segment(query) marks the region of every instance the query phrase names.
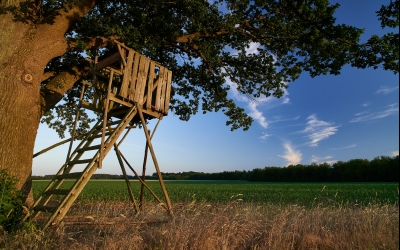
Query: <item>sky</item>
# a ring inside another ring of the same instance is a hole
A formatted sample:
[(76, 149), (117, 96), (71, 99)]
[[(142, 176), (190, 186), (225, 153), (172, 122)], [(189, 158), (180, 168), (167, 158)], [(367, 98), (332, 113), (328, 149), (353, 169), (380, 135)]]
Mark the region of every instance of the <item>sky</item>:
[[(157, 160), (162, 172), (182, 172), (186, 171), (207, 172), (216, 172), (242, 170), (248, 171), (269, 166), (284, 167), (292, 164), (331, 163), (361, 158), (370, 160), (379, 156), (394, 156), (399, 154), (399, 76), (382, 69), (357, 69), (346, 65), (338, 76), (320, 76), (312, 78), (304, 72), (297, 81), (289, 83), (289, 88), (282, 98), (261, 98), (256, 101), (252, 101), (232, 90), (229, 94), (254, 120), (252, 127), (248, 131), (238, 130), (232, 132), (225, 124), (227, 119), (223, 113), (208, 113), (204, 115), (200, 112), (187, 122), (181, 121), (171, 113), (160, 122), (152, 141)], [(383, 33), (375, 13), (381, 5), (385, 5), (390, 1), (367, 0), (363, 1), (343, 0), (335, 15), (337, 23), (343, 23), (367, 29), (361, 40), (366, 41), (371, 35)], [(142, 129), (134, 129), (121, 145), (120, 149), (135, 170), (141, 172), (146, 141)], [(33, 175), (55, 174), (65, 161), (69, 145), (65, 144), (33, 159)], [(38, 131), (34, 153), (61, 141), (56, 132), (41, 124)], [(121, 174), (121, 169), (112, 149), (103, 162), (103, 167), (95, 173)], [(147, 162), (147, 173), (152, 175), (155, 171), (150, 155)], [(252, 44), (248, 52), (255, 51), (257, 44)], [(153, 129), (156, 121), (151, 121), (148, 129)], [(235, 84), (228, 82), (231, 86)]]

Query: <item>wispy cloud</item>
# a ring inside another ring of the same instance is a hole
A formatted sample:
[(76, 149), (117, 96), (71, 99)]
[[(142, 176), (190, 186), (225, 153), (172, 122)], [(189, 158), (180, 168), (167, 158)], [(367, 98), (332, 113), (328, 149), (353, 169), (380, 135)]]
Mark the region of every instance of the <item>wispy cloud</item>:
[(273, 117), (274, 119), (269, 121), (269, 123), (274, 123), (288, 121), (293, 121), (297, 120), (302, 116), (298, 116), (291, 118), (282, 118), (279, 116), (275, 117)]
[(399, 110), (398, 103), (397, 103), (386, 106), (383, 110), (379, 111), (370, 113), (371, 112), (362, 112), (357, 115), (356, 113), (356, 117), (349, 122), (361, 122), (384, 118), (391, 115), (398, 114)]
[(358, 116), (363, 115), (369, 113), (369, 111), (364, 111), (362, 112), (356, 113), (355, 116)]
[(381, 86), (379, 90), (376, 91), (377, 94), (381, 93), (386, 95), (387, 94), (388, 94), (395, 91), (399, 88), (399, 86), (393, 87), (391, 87)]
[(266, 118), (263, 113), (257, 108), (262, 104), (268, 102), (267, 98), (263, 97), (259, 98), (255, 100), (252, 100), (245, 96), (241, 94), (237, 91), (237, 85), (236, 83), (231, 81), (230, 79), (226, 78), (226, 82), (230, 87), (230, 94), (238, 101), (247, 103), (247, 107), (251, 111), (247, 114), (251, 117), (257, 122), (264, 128), (266, 129), (268, 127), (268, 123)]
[(259, 123), (262, 127), (266, 129), (268, 127), (268, 123), (262, 112), (257, 109), (258, 105), (258, 103), (254, 101), (250, 101), (249, 103), (248, 101), (248, 107), (250, 110), (249, 116), (251, 117)]
[(306, 133), (309, 140), (308, 144), (312, 147), (317, 147), (319, 142), (322, 140), (326, 139), (336, 133), (338, 129), (338, 126), (334, 126), (334, 123), (320, 120), (317, 119), (316, 115), (312, 115), (307, 118), (308, 121), (306, 127), (302, 132)]
[(398, 151), (394, 151), (390, 154), (393, 156), (398, 156), (399, 155), (399, 151), (397, 150)]
[(346, 149), (353, 148), (357, 146), (357, 144), (351, 144), (351, 145), (339, 148), (331, 148), (330, 151), (335, 150), (341, 150)]
[(264, 141), (269, 137), (273, 135), (274, 134), (268, 134), (264, 132), (261, 134), (263, 135), (258, 138), (263, 141)]
[(290, 101), (289, 94), (287, 89), (283, 89), (284, 94), (283, 95), (281, 104), (288, 104), (292, 103)]
[(318, 157), (314, 155), (312, 155), (312, 157), (311, 162), (319, 164), (321, 163), (325, 163), (325, 162), (329, 164), (332, 164), (338, 161), (336, 160), (332, 160), (333, 156)]
[(365, 103), (361, 104), (361, 106), (366, 107), (370, 105), (370, 103)]
[(288, 97), (284, 97), (282, 103), (283, 104), (289, 104), (290, 103), (290, 99)]
[(296, 165), (300, 163), (302, 159), (302, 155), (300, 151), (296, 151), (291, 144), (292, 143), (284, 143), (283, 145), (285, 149), (285, 154), (281, 156), (282, 155), (277, 155), (280, 157), (286, 160), (287, 161), (286, 166), (291, 165)]
[[(233, 82), (228, 78), (226, 78), (226, 84), (230, 86), (230, 94), (238, 101), (247, 103), (247, 107), (249, 111), (248, 115), (251, 117), (265, 129), (268, 127), (268, 122), (263, 112), (258, 108), (266, 103), (275, 102), (279, 101), (282, 104), (286, 104), (290, 103), (290, 99), (288, 97), (289, 94), (285, 88), (284, 93), (282, 99), (261, 97), (259, 98), (251, 99), (241, 94), (237, 90), (237, 84)], [(261, 47), (259, 43), (250, 43), (248, 48), (246, 50), (246, 54), (258, 54), (257, 48)], [(235, 54), (235, 51), (230, 52)]]

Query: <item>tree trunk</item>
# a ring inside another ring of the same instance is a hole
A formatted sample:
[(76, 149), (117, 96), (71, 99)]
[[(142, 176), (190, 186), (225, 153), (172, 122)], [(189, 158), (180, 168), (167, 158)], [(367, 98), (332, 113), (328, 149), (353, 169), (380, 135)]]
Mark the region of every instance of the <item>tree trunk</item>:
[[(18, 179), (17, 188), (27, 195), (31, 192), (31, 185), (32, 159), (34, 144), (40, 120), (41, 111), (39, 103), (40, 77), (43, 73), (44, 65), (38, 65), (32, 68), (28, 67), (35, 61), (29, 48), (32, 42), (27, 39), (34, 30), (26, 24), (11, 22), (6, 19), (2, 19), (0, 26), (1, 33), (0, 38), (0, 128), (0, 169), (6, 169), (10, 175)], [(27, 200), (27, 204), (33, 203), (32, 194)]]
[(57, 53), (63, 50), (62, 46), (56, 49), (52, 48), (50, 44), (54, 45), (63, 38), (64, 32), (51, 32), (47, 30), (48, 33), (44, 36), (37, 26), (29, 23), (15, 21), (10, 14), (4, 14), (0, 16), (0, 61), (0, 169), (6, 169), (9, 174), (18, 180), (17, 187), (23, 194), (27, 195), (26, 205), (33, 204), (33, 196), (31, 192), (32, 181), (31, 181), (33, 149), (40, 120), (43, 111), (41, 105), (40, 85), (45, 66), (51, 58), (55, 55), (54, 51), (58, 49)]
[[(20, 9), (20, 1), (4, 2), (0, 1), (0, 7), (4, 7), (9, 4), (16, 6), (17, 12), (8, 11), (6, 7), (0, 13), (0, 169), (6, 169), (9, 174), (18, 179), (17, 188), (29, 197), (25, 202), (29, 205), (33, 203), (33, 196), (31, 190), (32, 182), (31, 178), (33, 150), (41, 115), (59, 100), (63, 95), (77, 81), (76, 76), (61, 76), (56, 78), (45, 94), (40, 92), (40, 85), (45, 67), (51, 59), (64, 54), (67, 50), (68, 45), (64, 36), (69, 27), (88, 12), (95, 4), (94, 0), (79, 1), (75, 6), (66, 5), (45, 22), (40, 22), (40, 3), (36, 1), (27, 1), (23, 3), (31, 3)], [(30, 9), (30, 13), (25, 12)]]

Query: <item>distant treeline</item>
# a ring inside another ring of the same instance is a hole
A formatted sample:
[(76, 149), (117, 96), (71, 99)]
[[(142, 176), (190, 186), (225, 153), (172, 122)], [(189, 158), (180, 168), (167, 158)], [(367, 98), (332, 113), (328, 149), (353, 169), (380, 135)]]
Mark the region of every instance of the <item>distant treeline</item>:
[[(189, 172), (169, 173), (162, 173), (163, 180), (240, 180), (264, 182), (399, 182), (399, 156), (392, 157), (382, 156), (377, 157), (370, 161), (365, 159), (355, 159), (345, 162), (339, 161), (331, 165), (327, 163), (306, 165), (297, 164), (286, 167), (273, 167), (257, 168), (250, 171), (226, 171), (218, 173)], [(123, 175), (94, 174), (92, 179), (124, 179)], [(33, 179), (51, 179), (54, 175), (47, 175), (45, 176), (33, 176)], [(146, 176), (146, 179), (158, 179), (155, 173), (151, 176)], [(137, 179), (133, 176), (129, 176), (129, 179)]]

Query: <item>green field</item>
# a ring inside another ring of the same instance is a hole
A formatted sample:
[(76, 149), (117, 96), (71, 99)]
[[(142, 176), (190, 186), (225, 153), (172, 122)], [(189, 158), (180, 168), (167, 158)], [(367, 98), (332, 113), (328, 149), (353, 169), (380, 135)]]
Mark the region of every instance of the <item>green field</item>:
[[(261, 204), (267, 204), (296, 205), (309, 207), (318, 206), (340, 206), (378, 204), (394, 204), (398, 205), (399, 193), (399, 183), (270, 183), (258, 183), (239, 181), (166, 181), (166, 187), (172, 203), (189, 202), (195, 201), (202, 202), (225, 203), (231, 202), (240, 199), (244, 202), (249, 202)], [(77, 199), (84, 201), (125, 201), (129, 200), (125, 181), (91, 180)], [(36, 198), (46, 186), (49, 181), (34, 181), (33, 186), (34, 195)], [(157, 194), (161, 196), (161, 191), (159, 183), (155, 181), (146, 182)], [(135, 196), (138, 197), (141, 184), (137, 181), (131, 181)], [(153, 200), (150, 194), (146, 192), (146, 200)], [(72, 185), (73, 181), (66, 181), (63, 185)]]

